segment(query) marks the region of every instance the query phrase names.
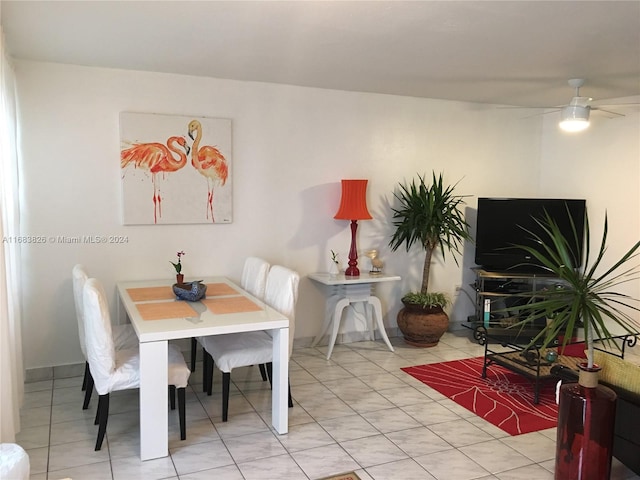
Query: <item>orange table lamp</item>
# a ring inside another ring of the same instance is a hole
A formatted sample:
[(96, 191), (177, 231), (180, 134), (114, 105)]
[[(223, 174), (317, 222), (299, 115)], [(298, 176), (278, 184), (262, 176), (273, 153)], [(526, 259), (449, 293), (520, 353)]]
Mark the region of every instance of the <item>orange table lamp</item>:
[(333, 218), (343, 220), (350, 220), (352, 238), (348, 259), (349, 257), (348, 267), (345, 272), (345, 276), (358, 277), (360, 273), (357, 267), (357, 253), (356, 242), (357, 220), (367, 220), (372, 218), (367, 208), (366, 197), (366, 191), (368, 180), (356, 179), (345, 180), (341, 180), (342, 188), (341, 202), (338, 211)]

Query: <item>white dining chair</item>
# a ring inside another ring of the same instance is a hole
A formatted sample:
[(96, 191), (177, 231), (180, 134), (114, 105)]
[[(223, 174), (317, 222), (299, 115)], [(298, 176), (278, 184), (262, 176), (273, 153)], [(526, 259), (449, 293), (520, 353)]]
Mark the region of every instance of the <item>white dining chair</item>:
[[(223, 393), (222, 418), (223, 422), (227, 422), (230, 381), (230, 375), (233, 368), (258, 364), (266, 364), (270, 373), (272, 366), (272, 338), (266, 331), (256, 331), (203, 337), (199, 339), (205, 350), (203, 364), (205, 372), (207, 394), (212, 395), (213, 371), (214, 365), (220, 369), (223, 375)], [(289, 357), (292, 353), (295, 325), (295, 307), (298, 294), (299, 274), (282, 266), (275, 265), (270, 268), (267, 278), (265, 290), (265, 303), (289, 318)], [(289, 407), (293, 406), (289, 386)]]
[(270, 264), (265, 260), (258, 257), (248, 257), (245, 261), (241, 278), (241, 287), (255, 297), (261, 300), (264, 300), (267, 277), (270, 268)]
[[(85, 340), (90, 371), (99, 397), (96, 419), (99, 426), (95, 450), (100, 451), (106, 430), (109, 410), (109, 396), (111, 392), (140, 387), (140, 359), (138, 347), (124, 350), (116, 350), (112, 334), (112, 329), (108, 305), (103, 287), (97, 279), (89, 278), (84, 285), (83, 300), (85, 324)], [(185, 391), (190, 373), (182, 354), (176, 346), (168, 344), (168, 383), (171, 387), (171, 408), (175, 409), (174, 393), (177, 388), (181, 440), (186, 439), (185, 412)]]
[[(246, 258), (243, 268), (240, 285), (244, 290), (260, 300), (264, 300), (264, 296), (267, 276), (270, 266), (269, 262), (261, 258), (251, 256)], [(191, 343), (191, 372), (195, 371), (196, 364), (197, 342), (197, 338), (192, 338)], [(267, 380), (264, 365), (260, 364), (260, 370), (263, 380)]]
[[(270, 268), (270, 263), (260, 257), (248, 257), (245, 261), (241, 278), (241, 287), (255, 297), (264, 301), (267, 276)], [(266, 365), (262, 363), (258, 365), (263, 382), (267, 380), (267, 376)]]
[(30, 463), (29, 456), (25, 450), (20, 445), (13, 443), (0, 443), (0, 479), (11, 480), (29, 480), (30, 476)]
[[(94, 382), (90, 372), (85, 342), (84, 312), (83, 309), (83, 290), (88, 277), (85, 267), (80, 264), (76, 264), (72, 269), (72, 278), (75, 308), (78, 327), (79, 339), (81, 350), (85, 360), (85, 367), (82, 388), (85, 393), (83, 404), (83, 410), (88, 409), (93, 389)], [(116, 325), (112, 327), (113, 340), (116, 350), (134, 348), (138, 346), (138, 338), (132, 326), (130, 325)]]

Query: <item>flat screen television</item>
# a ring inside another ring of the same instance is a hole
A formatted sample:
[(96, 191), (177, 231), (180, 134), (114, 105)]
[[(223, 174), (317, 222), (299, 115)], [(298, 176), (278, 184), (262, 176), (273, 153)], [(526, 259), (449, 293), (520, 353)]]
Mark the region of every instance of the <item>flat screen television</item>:
[[(517, 244), (537, 247), (530, 232), (542, 234), (541, 228), (534, 219), (542, 219), (546, 212), (553, 218), (568, 241), (574, 256), (574, 268), (581, 267), (583, 260), (584, 236), (586, 201), (582, 199), (505, 198), (490, 198), (480, 197), (478, 201), (477, 218), (475, 263), (486, 269), (498, 271), (512, 270), (536, 272), (541, 270), (540, 265), (524, 250), (512, 247)], [(580, 241), (575, 242), (570, 220), (572, 218)]]

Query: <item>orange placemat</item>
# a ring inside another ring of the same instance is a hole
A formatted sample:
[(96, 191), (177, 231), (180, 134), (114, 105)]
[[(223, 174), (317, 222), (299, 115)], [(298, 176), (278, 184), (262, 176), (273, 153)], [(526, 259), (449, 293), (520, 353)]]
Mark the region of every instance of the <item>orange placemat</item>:
[(207, 289), (206, 294), (207, 297), (219, 296), (228, 295), (238, 295), (239, 292), (227, 284), (223, 283), (212, 283), (210, 284), (206, 284)]
[(154, 300), (163, 300), (176, 298), (170, 286), (162, 286), (158, 287), (154, 287), (134, 288), (126, 289), (133, 302), (138, 302)]
[(137, 308), (143, 320), (159, 320), (166, 319), (198, 316), (198, 313), (187, 303), (180, 301), (170, 302), (147, 303), (137, 305)]
[(262, 310), (262, 308), (246, 297), (240, 296), (231, 297), (208, 299), (202, 300), (209, 310), (216, 314), (240, 313), (243, 312), (258, 311)]

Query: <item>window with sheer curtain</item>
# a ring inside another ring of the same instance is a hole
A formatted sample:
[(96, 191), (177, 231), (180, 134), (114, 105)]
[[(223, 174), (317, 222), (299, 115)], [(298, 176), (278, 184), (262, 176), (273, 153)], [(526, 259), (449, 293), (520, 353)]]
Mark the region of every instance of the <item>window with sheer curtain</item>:
[(0, 30), (0, 236), (2, 243), (0, 250), (0, 430), (0, 442), (14, 442), (16, 433), (20, 430), (19, 409), (22, 402), (24, 387), (24, 378), (22, 353), (20, 302), (20, 282), (19, 273), (20, 245), (16, 240), (20, 233), (19, 226), (18, 177), (17, 130), (15, 88), (15, 77), (13, 68), (5, 50), (4, 35)]

